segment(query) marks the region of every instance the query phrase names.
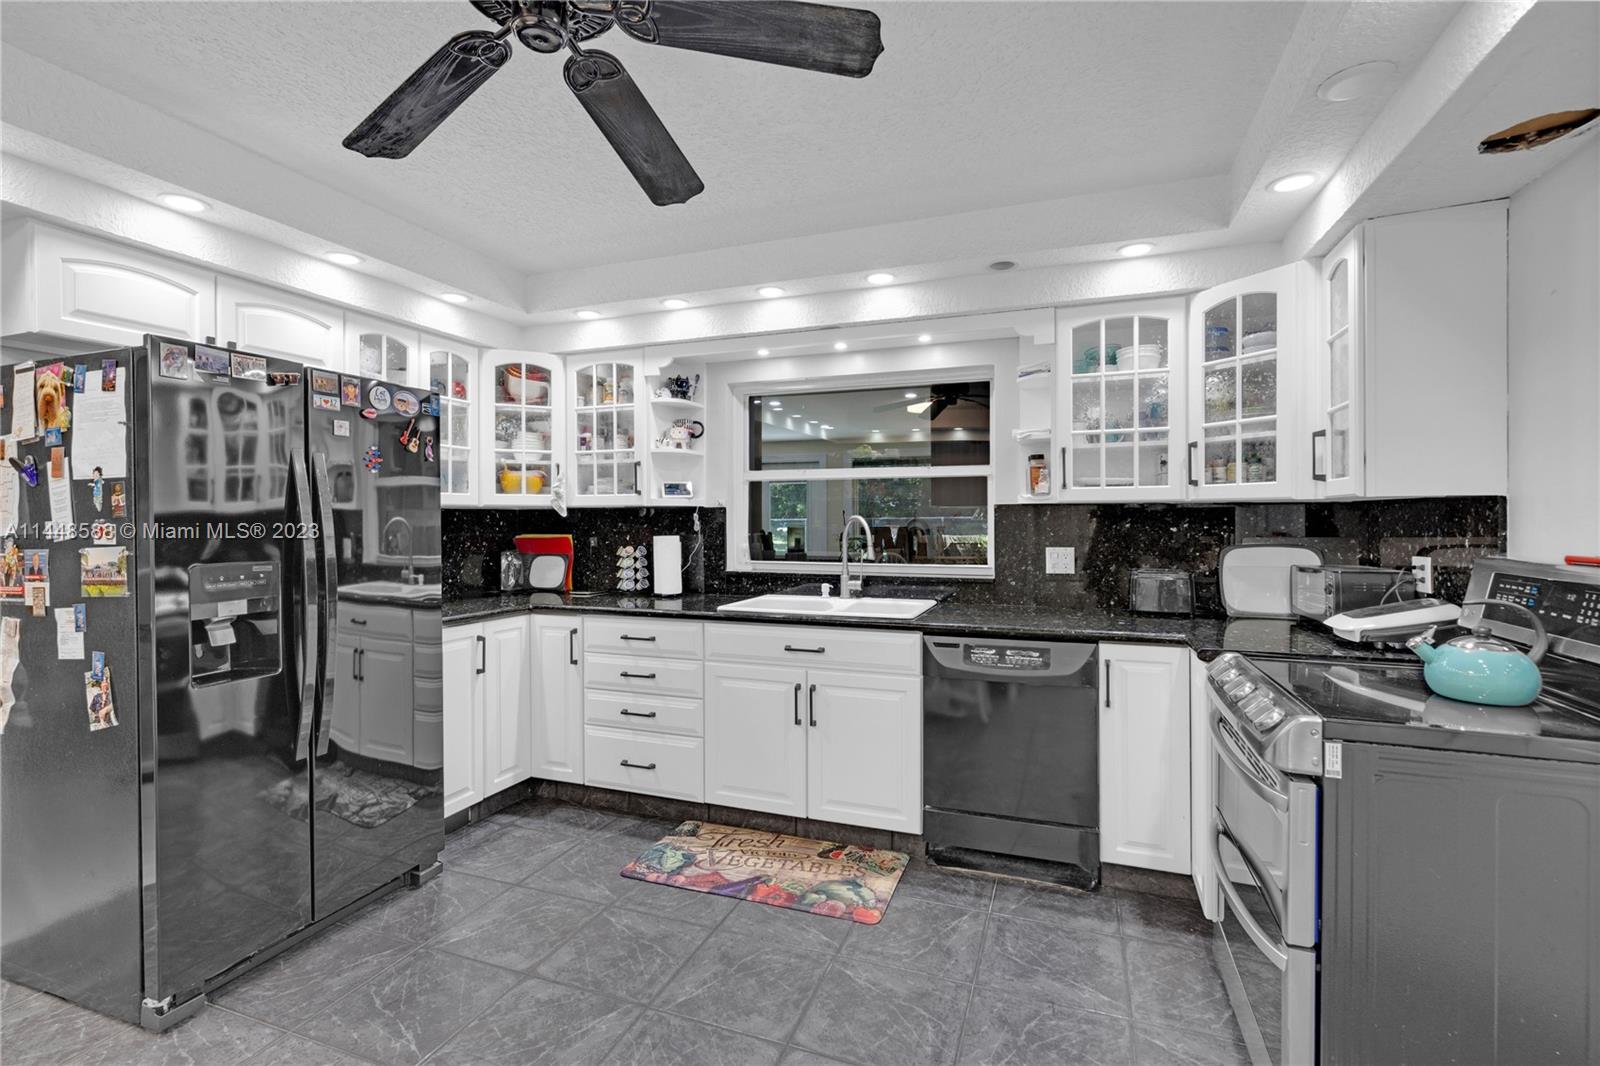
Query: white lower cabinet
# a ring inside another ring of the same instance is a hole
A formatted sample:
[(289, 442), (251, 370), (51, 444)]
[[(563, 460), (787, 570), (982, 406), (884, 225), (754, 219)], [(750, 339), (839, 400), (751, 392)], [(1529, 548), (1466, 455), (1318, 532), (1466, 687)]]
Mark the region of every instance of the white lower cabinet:
[(531, 775), (540, 779), (584, 783), (584, 694), (581, 662), (584, 618), (571, 614), (535, 614), (530, 617), (533, 667), (531, 749)]
[(638, 730), (588, 726), (585, 735), (586, 782), (591, 786), (641, 793), (694, 802), (702, 801), (703, 773), (703, 741), (698, 737), (649, 733)]
[(445, 629), (442, 645), (444, 807), (447, 818), (530, 776), (532, 718), (528, 667), (528, 616), (514, 616)]
[(805, 715), (806, 670), (756, 664), (710, 662), (705, 669), (706, 760), (706, 802), (794, 817), (807, 817), (807, 758), (810, 733)]
[(1099, 735), (1101, 857), (1106, 862), (1184, 874), (1190, 873), (1190, 651), (1187, 647), (1122, 644), (1100, 644), (1103, 671), (1100, 700)]
[[(718, 654), (755, 659), (765, 654), (778, 661), (707, 662), (705, 670), (706, 800), (723, 805), (915, 834), (922, 830), (922, 686), (917, 634), (863, 633), (830, 628), (793, 631), (770, 626), (707, 625), (706, 646)], [(854, 666), (864, 636), (892, 672), (829, 668), (837, 661)], [(793, 665), (797, 650), (821, 664), (814, 669)]]

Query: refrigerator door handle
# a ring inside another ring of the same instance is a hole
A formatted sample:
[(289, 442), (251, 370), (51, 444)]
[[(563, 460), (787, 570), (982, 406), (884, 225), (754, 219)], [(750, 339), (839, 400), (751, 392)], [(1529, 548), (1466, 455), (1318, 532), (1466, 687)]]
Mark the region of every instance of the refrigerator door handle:
[(335, 528), (333, 514), (331, 484), (325, 453), (319, 452), (312, 457), (313, 491), (316, 507), (317, 544), (319, 548), (322, 566), (321, 585), (322, 643), (319, 649), (320, 670), (318, 692), (319, 721), (316, 754), (322, 756), (328, 753), (331, 739), (332, 707), (336, 678), (332, 641), (337, 623), (338, 572), (334, 541)]
[(297, 762), (307, 758), (315, 712), (323, 635), (319, 628), (318, 587), (316, 564), (307, 539), (300, 535), (311, 514), (310, 480), (303, 450), (297, 446), (290, 454), (290, 487), (289, 506), (293, 511), (286, 523), (286, 540), (299, 540), (298, 553), (301, 565), (303, 611), (297, 683), (299, 687), (299, 706), (294, 755)]

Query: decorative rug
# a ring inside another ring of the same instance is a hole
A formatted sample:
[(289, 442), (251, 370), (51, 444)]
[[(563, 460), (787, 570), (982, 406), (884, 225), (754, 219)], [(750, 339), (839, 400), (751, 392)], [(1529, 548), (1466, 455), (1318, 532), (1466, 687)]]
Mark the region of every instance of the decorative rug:
[(705, 822), (687, 820), (622, 870), (623, 877), (871, 924), (879, 923), (909, 859), (907, 854)]

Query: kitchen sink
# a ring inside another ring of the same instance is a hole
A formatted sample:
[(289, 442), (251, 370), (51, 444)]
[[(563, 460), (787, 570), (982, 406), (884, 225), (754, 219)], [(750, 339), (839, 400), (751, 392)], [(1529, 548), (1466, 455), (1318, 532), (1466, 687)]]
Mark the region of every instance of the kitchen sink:
[(390, 581), (370, 581), (339, 586), (339, 594), (341, 598), (356, 600), (369, 599), (399, 599), (420, 603), (440, 601), (441, 587), (437, 585), (421, 585)]
[(906, 620), (916, 618), (938, 604), (934, 599), (901, 599), (882, 597), (860, 597), (848, 599), (802, 595), (769, 594), (735, 602), (717, 608), (719, 613), (795, 615)]

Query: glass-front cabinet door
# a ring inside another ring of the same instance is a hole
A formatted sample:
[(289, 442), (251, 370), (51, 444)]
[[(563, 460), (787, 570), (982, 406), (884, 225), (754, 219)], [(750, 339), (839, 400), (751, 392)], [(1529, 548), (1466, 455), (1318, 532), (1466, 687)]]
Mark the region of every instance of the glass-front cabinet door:
[(1359, 229), (1338, 245), (1323, 261), (1320, 279), (1316, 379), (1310, 392), (1313, 415), (1308, 437), (1310, 474), (1317, 497), (1359, 496), (1363, 491), (1365, 463), (1363, 449), (1361, 391), (1362, 342), (1360, 292), (1361, 270)]
[(445, 506), (478, 503), (479, 472), (475, 467), (476, 451), (474, 405), (478, 399), (476, 374), (478, 359), (477, 350), (443, 338), (424, 337), (422, 346), (428, 369), (428, 389), (440, 396), (437, 432), (441, 503)]
[(644, 387), (642, 368), (637, 362), (621, 358), (573, 365), (570, 374), (571, 406), (570, 444), (572, 460), (572, 473), (569, 501), (594, 504), (637, 502), (644, 490), (643, 462), (645, 451), (638, 436), (646, 431), (641, 394)]
[(1301, 289), (1306, 283), (1306, 264), (1292, 264), (1197, 294), (1190, 317), (1189, 433), (1183, 467), (1191, 498), (1227, 498), (1292, 497), (1296, 492), (1296, 383), (1303, 378), (1303, 344), (1296, 339)]
[(352, 373), (389, 382), (420, 387), (424, 384), (420, 357), (421, 339), (419, 333), (400, 324), (366, 317), (348, 311), (345, 317), (346, 366)]
[(1064, 499), (1151, 500), (1183, 498), (1184, 491), (1174, 439), (1183, 439), (1182, 377), (1185, 369), (1184, 305), (1180, 299), (1094, 307), (1059, 320), (1057, 334), (1061, 409), (1065, 417), (1064, 432), (1059, 432), (1060, 488)]
[[(478, 462), (475, 472), (482, 481), (477, 496), (478, 502), (501, 506), (537, 506), (550, 504), (553, 482), (563, 474), (559, 456), (563, 429), (560, 361), (554, 356), (534, 352), (491, 350), (481, 359), (479, 392), (488, 394), (479, 403), (481, 454), (488, 463)], [(571, 501), (570, 484), (565, 492)]]

